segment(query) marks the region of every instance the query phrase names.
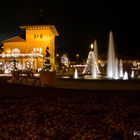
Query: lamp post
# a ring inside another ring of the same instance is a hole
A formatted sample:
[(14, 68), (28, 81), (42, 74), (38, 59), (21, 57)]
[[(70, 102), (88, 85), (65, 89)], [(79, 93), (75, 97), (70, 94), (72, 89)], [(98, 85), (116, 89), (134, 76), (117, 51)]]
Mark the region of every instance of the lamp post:
[(59, 54), (57, 52), (56, 57), (56, 68), (59, 72), (60, 65), (59, 60)]
[(78, 65), (79, 61), (79, 54), (76, 54), (76, 62)]

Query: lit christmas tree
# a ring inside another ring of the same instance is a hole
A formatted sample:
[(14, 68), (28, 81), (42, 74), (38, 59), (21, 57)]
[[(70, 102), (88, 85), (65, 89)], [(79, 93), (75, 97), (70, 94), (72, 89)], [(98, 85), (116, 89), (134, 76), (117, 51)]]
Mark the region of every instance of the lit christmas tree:
[(100, 73), (97, 63), (97, 61), (94, 53), (92, 49), (93, 49), (93, 44), (91, 44), (91, 51), (89, 53), (87, 60), (86, 65), (84, 69), (83, 74), (92, 74), (95, 78), (96, 75)]
[(64, 54), (61, 58), (61, 63), (66, 67), (70, 66), (69, 65), (69, 57), (68, 59), (67, 55)]
[(41, 70), (46, 71), (50, 71), (51, 69), (50, 58), (49, 47), (46, 48), (46, 53), (43, 64), (43, 69)]
[(13, 64), (13, 70), (16, 71), (17, 70), (16, 63), (16, 59), (14, 57)]

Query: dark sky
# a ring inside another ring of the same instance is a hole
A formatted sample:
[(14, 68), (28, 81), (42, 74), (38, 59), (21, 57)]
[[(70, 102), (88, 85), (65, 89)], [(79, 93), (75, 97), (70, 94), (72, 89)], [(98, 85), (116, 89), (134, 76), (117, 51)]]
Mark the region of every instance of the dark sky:
[(63, 51), (68, 52), (69, 56), (74, 57), (76, 53), (80, 53), (80, 56), (87, 57), (90, 47), (90, 45), (96, 38), (98, 47), (99, 54), (108, 52), (107, 51), (108, 37), (109, 31), (113, 31), (115, 44), (118, 53), (128, 55), (135, 56), (139, 56), (140, 51), (139, 38), (139, 31), (140, 27), (139, 16), (140, 18), (139, 12), (140, 12), (138, 3), (134, 0), (130, 2), (121, 1), (93, 0), (92, 1), (84, 0), (83, 2), (79, 1), (65, 0), (61, 1), (59, 0), (55, 1), (39, 0), (14, 0), (10, 1), (4, 0), (6, 1), (1, 2), (0, 13), (0, 39), (7, 38), (11, 36), (15, 35), (20, 31), (18, 27), (19, 25), (30, 24), (34, 22), (39, 18), (40, 14), (40, 9), (43, 9), (43, 13), (46, 20), (56, 26), (57, 29), (60, 35), (56, 40), (56, 45), (59, 49), (59, 51)]

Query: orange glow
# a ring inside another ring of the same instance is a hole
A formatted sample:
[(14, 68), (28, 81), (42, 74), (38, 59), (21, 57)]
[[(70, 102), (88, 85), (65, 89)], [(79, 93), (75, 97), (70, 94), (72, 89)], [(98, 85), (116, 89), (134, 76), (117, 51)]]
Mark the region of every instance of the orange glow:
[(98, 60), (98, 63), (101, 63), (101, 60)]
[(7, 53), (10, 54), (11, 52), (11, 50), (7, 50)]

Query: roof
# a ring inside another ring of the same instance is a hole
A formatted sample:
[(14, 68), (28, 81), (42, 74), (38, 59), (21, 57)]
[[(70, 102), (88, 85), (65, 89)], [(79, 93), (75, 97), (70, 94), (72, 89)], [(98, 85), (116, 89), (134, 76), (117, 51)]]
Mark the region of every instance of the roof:
[(46, 19), (43, 14), (43, 10), (41, 8), (40, 13), (40, 17), (34, 22), (30, 24), (26, 25), (23, 25), (19, 27), (22, 29), (27, 29), (25, 30), (31, 29), (29, 30), (34, 29), (49, 29), (56, 35), (54, 36), (59, 36), (59, 35), (55, 26), (47, 20)]
[(34, 29), (32, 30), (37, 29), (49, 29), (56, 35), (54, 36), (59, 36), (59, 35), (54, 25), (26, 25), (24, 26), (20, 26), (21, 29), (31, 30)]
[(3, 40), (2, 43), (9, 42), (25, 42), (25, 40), (19, 36), (14, 36), (16, 37), (13, 37)]

